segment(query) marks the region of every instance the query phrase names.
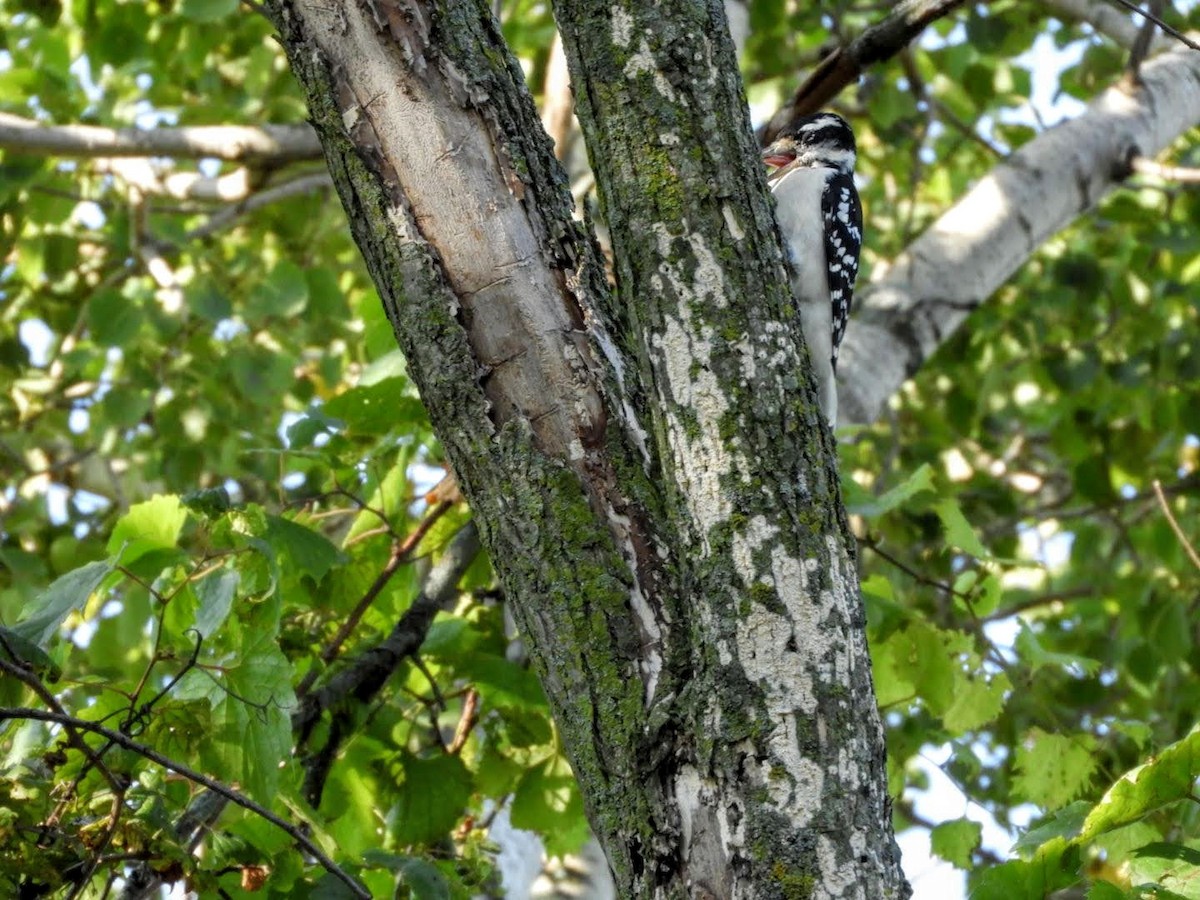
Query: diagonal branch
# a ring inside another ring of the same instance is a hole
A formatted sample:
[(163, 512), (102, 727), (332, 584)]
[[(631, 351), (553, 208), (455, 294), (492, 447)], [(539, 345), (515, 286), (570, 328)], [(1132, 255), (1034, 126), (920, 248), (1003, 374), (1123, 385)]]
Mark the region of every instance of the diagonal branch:
[(319, 806), (324, 784), (342, 741), (353, 732), (354, 709), (370, 703), (403, 661), (418, 652), (437, 613), (448, 606), (458, 593), (458, 583), (481, 549), (479, 535), (475, 523), (468, 523), (459, 532), (426, 578), (421, 592), (396, 624), (387, 638), (363, 653), (349, 666), (312, 694), (304, 698), (299, 709), (293, 716), (293, 731), (297, 734), (297, 747), (305, 744), (318, 717), (327, 711), (333, 711), (331, 726), (323, 747), (305, 756), (303, 795), (315, 807)]
[(1049, 130), (1027, 144), (974, 187), (890, 265), (876, 272), (841, 351), (846, 375), (839, 385), (840, 405), (848, 422), (873, 422), (888, 399), (966, 318), (1024, 264), (1045, 240), (1097, 204), (1129, 175), (1133, 156), (1155, 156), (1182, 133), (1200, 122), (1200, 54), (1181, 48), (1161, 55), (1141, 68), (1142, 84), (1131, 93), (1114, 87), (1105, 92), (1080, 117)]
[(774, 115), (764, 131), (762, 141), (763, 145), (770, 143), (784, 126), (796, 116), (817, 111), (826, 105), (845, 87), (855, 82), (864, 69), (873, 64), (889, 59), (905, 47), (923, 31), (926, 26), (962, 5), (963, 0), (903, 0), (885, 20), (865, 30), (849, 44), (836, 49), (822, 60), (787, 103)]

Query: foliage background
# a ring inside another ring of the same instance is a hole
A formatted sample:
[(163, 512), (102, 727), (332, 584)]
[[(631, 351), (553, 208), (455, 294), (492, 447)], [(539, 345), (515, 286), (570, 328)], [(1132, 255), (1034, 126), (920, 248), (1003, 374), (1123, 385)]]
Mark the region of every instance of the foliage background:
[[(426, 500), (442, 458), (335, 198), (321, 187), (250, 210), (244, 199), (321, 170), (320, 162), (258, 165), (159, 158), (159, 174), (237, 175), (245, 167), (246, 196), (225, 203), (175, 197), (127, 178), (112, 162), (50, 158), (8, 150), (0, 166), (0, 467), (0, 620), (4, 662), (29, 664), (65, 713), (109, 726), (312, 827), (313, 839), (380, 895), (445, 896), (498, 889), (485, 825), (507, 799), (514, 823), (540, 832), (551, 851), (573, 850), (586, 835), (581, 806), (536, 681), (511, 649), (486, 561), (467, 570), (461, 593), (377, 695), (348, 711), (351, 727), (315, 803), (304, 781), (331, 720), (302, 736), (290, 724), (298, 693), (389, 635), (468, 511)], [(858, 529), (877, 686), (886, 721), (899, 828), (931, 829), (933, 851), (968, 871), (977, 897), (1025, 897), (1084, 883), (1095, 897), (1199, 896), (1196, 796), (1200, 563), (1194, 556), (1200, 440), (1200, 201), (1194, 188), (1142, 176), (1050, 242), (904, 388), (880, 422), (851, 430), (841, 448), (846, 497)], [(959, 10), (837, 102), (857, 129), (868, 244), (864, 274), (895, 255), (973, 182), (1043, 128), (1033, 91), (1086, 100), (1121, 77), (1129, 53), (1090, 28), (1057, 20), (1044, 6), (1000, 0)], [(266, 21), (232, 0), (150, 2), (25, 0), (7, 5), (1, 24), (0, 107), (43, 122), (142, 126), (301, 123), (306, 113)], [(0, 894), (37, 881), (66, 894), (86, 874), (91, 894), (143, 861), (204, 893), (242, 896), (262, 876), (260, 895), (299, 896), (334, 883), (261, 816), (231, 807), (218, 819), (202, 861), (189, 855), (171, 829), (197, 788), (129, 751), (104, 748), (109, 778), (44, 722), (8, 720), (0, 733)], [(781, 4), (754, 1), (743, 67), (753, 108), (772, 113), (830, 41), (848, 40), (882, 16), (879, 3)], [(546, 70), (554, 23), (543, 3), (504, 2), (505, 33), (537, 93)], [(926, 780), (931, 758), (962, 793), (962, 817), (932, 822), (911, 804)], [(982, 818), (1030, 827), (1015, 848), (980, 844)], [(0, 706), (49, 706), (6, 669)], [(332, 663), (318, 657), (363, 598), (371, 601)], [(1194, 131), (1176, 146), (1172, 162), (1200, 167)], [(1177, 27), (1200, 26), (1195, 3), (1165, 13)], [(1061, 72), (1034, 62), (1051, 45), (1064, 51)]]

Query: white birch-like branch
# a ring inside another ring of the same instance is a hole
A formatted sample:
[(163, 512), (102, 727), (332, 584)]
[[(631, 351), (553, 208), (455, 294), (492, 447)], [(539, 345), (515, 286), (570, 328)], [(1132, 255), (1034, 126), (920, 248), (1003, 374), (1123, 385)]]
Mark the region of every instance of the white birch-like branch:
[(1141, 68), (1142, 86), (1132, 92), (1110, 87), (1079, 117), (1049, 130), (1020, 149), (973, 188), (891, 264), (878, 269), (864, 294), (840, 355), (839, 406), (847, 423), (873, 422), (887, 401), (970, 313), (996, 291), (1050, 237), (1093, 207), (1128, 176), (1134, 156), (1154, 157), (1188, 129), (1200, 123), (1200, 53), (1181, 46), (1147, 63)]
[[(1132, 47), (1140, 30), (1140, 24), (1134, 21), (1130, 15), (1121, 12), (1102, 0), (1043, 0), (1043, 5), (1058, 18), (1083, 22), (1089, 24), (1099, 33), (1107, 37), (1117, 44), (1126, 48)], [(1164, 49), (1170, 40), (1159, 32), (1152, 43), (1152, 52)]]
[(321, 147), (311, 127), (306, 124), (287, 125), (158, 127), (153, 129), (124, 128), (118, 129), (84, 125), (47, 125), (8, 113), (0, 113), (0, 149), (69, 157), (135, 157), (214, 158), (229, 161), (282, 163), (322, 158)]

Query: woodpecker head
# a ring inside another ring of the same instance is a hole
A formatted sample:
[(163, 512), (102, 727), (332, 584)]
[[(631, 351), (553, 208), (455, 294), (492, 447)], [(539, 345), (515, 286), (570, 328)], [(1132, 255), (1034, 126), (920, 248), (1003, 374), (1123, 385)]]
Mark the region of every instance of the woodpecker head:
[(765, 163), (778, 169), (798, 167), (824, 167), (834, 169), (845, 174), (852, 174), (856, 159), (856, 143), (852, 130), (846, 121), (834, 113), (824, 112), (796, 118), (780, 132), (775, 141), (763, 151), (762, 157)]

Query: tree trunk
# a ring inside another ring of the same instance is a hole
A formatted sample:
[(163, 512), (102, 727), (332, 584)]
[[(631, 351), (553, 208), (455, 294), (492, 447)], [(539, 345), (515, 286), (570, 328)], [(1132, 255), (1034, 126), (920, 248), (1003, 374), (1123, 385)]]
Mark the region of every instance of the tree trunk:
[(337, 189), (437, 431), (452, 461), (532, 652), (621, 897), (907, 897), (891, 827), (882, 731), (873, 695), (852, 545), (838, 495), (833, 441), (821, 421), (787, 285), (774, 221), (719, 0), (617, 6), (563, 1), (556, 7), (612, 241), (618, 288), (610, 295), (593, 239), (570, 217), (570, 196), (518, 69), (483, 0), (446, 2), (271, 0), (270, 10), (308, 101)]

